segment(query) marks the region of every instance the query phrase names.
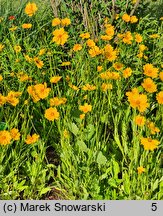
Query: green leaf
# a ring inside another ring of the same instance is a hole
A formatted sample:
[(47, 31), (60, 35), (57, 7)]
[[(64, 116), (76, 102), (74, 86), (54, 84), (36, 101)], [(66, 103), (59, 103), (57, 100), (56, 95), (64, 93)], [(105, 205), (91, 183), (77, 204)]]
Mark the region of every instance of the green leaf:
[(76, 143), (79, 147), (80, 150), (86, 152), (88, 151), (88, 149), (84, 141), (80, 140), (79, 139)]
[(157, 179), (152, 185), (152, 191), (156, 190), (158, 187), (159, 180)]
[(79, 129), (75, 123), (70, 123), (69, 125), (69, 129), (76, 137), (79, 131)]
[(98, 165), (105, 165), (107, 161), (106, 157), (103, 155), (101, 151), (100, 151), (97, 157), (97, 161)]
[(7, 128), (7, 124), (4, 122), (0, 122), (0, 130), (5, 130)]
[(40, 195), (46, 194), (47, 192), (51, 190), (51, 188), (49, 187), (45, 187), (47, 188), (44, 188), (41, 190)]

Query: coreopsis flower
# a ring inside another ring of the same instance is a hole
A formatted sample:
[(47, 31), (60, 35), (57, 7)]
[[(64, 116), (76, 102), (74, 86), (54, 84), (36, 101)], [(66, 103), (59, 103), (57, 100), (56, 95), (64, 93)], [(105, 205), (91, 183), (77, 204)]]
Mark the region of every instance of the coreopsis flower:
[(87, 113), (91, 111), (92, 110), (92, 106), (87, 103), (86, 102), (83, 106), (79, 106), (79, 110), (83, 112), (83, 113)]
[(118, 70), (118, 71), (122, 69), (124, 66), (122, 63), (118, 62), (117, 62), (113, 64), (114, 69)]
[(44, 64), (43, 61), (41, 61), (38, 57), (34, 57), (33, 60), (36, 66), (40, 69), (42, 68)]
[(160, 71), (159, 77), (162, 82), (163, 80), (163, 70), (161, 73)]
[(27, 73), (21, 72), (20, 73), (19, 72), (17, 76), (20, 82), (24, 82), (32, 79), (26, 74)]
[(139, 46), (139, 50), (142, 52), (146, 50), (147, 50), (147, 46), (143, 45), (145, 44), (140, 44)]
[(90, 34), (88, 33), (82, 33), (82, 35), (81, 33), (79, 37), (83, 38), (81, 39), (86, 39), (90, 38)]
[(155, 134), (160, 132), (160, 129), (159, 128), (155, 126), (154, 122), (149, 122), (151, 121), (147, 122), (147, 126), (150, 130), (151, 134)]
[(137, 115), (134, 120), (134, 121), (136, 124), (136, 125), (140, 126), (144, 126), (145, 122), (146, 122), (146, 118), (144, 116), (138, 115)]
[(149, 36), (150, 38), (155, 39), (159, 38), (161, 36), (158, 34), (153, 34)]
[(61, 66), (67, 66), (71, 65), (71, 62), (67, 61), (68, 62), (62, 62)]
[(52, 21), (52, 25), (53, 27), (61, 24), (61, 20), (58, 18), (54, 18)]
[(146, 91), (150, 93), (156, 92), (157, 90), (157, 86), (151, 78), (148, 78), (144, 79), (142, 84), (141, 84)]
[(96, 86), (88, 84), (84, 85), (82, 88), (82, 90), (86, 91), (88, 91), (86, 90), (91, 91), (96, 89)]
[(103, 83), (101, 86), (102, 91), (104, 91), (104, 92), (108, 90), (111, 90), (113, 88), (112, 84)]
[(97, 71), (100, 72), (102, 71), (103, 67), (101, 66), (97, 66)]
[(126, 22), (130, 22), (130, 16), (128, 14), (123, 14), (122, 19), (122, 20)]
[(105, 31), (106, 35), (110, 36), (112, 39), (114, 35), (114, 26), (110, 24), (106, 24), (108, 25), (105, 25), (106, 29)]
[(123, 70), (123, 77), (126, 78), (130, 77), (132, 73), (132, 69), (129, 67)]
[(25, 29), (29, 29), (33, 26), (32, 25), (31, 23), (24, 23), (23, 25), (22, 23), (22, 28)]
[(68, 139), (70, 136), (69, 132), (66, 128), (63, 132), (63, 134), (64, 138)]
[(5, 130), (1, 130), (3, 131), (0, 131), (0, 145), (6, 145), (10, 144), (12, 138), (9, 132)]
[(139, 111), (140, 112), (144, 112), (147, 108), (148, 106), (149, 108), (149, 104), (147, 102), (147, 96), (143, 94), (139, 94), (138, 90), (137, 88), (133, 88), (131, 92), (127, 92), (126, 94), (131, 107), (133, 108), (137, 108)]
[(4, 46), (4, 45), (0, 43), (0, 52), (3, 50)]
[(163, 104), (163, 91), (161, 91), (156, 95), (156, 99), (159, 104)]
[(74, 52), (79, 51), (82, 49), (82, 45), (80, 44), (75, 44), (73, 47), (73, 51), (76, 51)]
[(20, 138), (20, 133), (18, 129), (14, 128), (10, 130), (10, 134), (13, 140), (18, 141)]
[(15, 106), (19, 103), (19, 99), (17, 98), (23, 93), (19, 92), (10, 91), (6, 97), (6, 102), (7, 102), (13, 106)]
[(102, 53), (99, 47), (97, 46), (92, 47), (89, 51), (88, 51), (91, 57), (94, 57), (101, 54)]
[(87, 46), (91, 48), (96, 46), (95, 42), (91, 39), (88, 39), (86, 42)]
[(52, 78), (51, 76), (50, 82), (55, 84), (59, 82), (61, 80), (62, 76), (53, 76)]
[(27, 137), (25, 141), (26, 144), (33, 144), (37, 142), (39, 138), (39, 135), (35, 133), (36, 134), (31, 135), (27, 135)]
[(21, 47), (19, 45), (15, 45), (14, 48), (15, 52), (18, 53), (21, 51)]
[(142, 36), (140, 34), (136, 33), (135, 36), (135, 40), (137, 43), (141, 43), (143, 40)]
[(134, 23), (138, 22), (138, 18), (135, 16), (131, 16), (130, 18), (130, 22), (133, 23)]
[(30, 15), (30, 17), (34, 15), (38, 9), (35, 3), (29, 3), (31, 2), (27, 3), (26, 7), (25, 8), (25, 12), (29, 17)]
[(44, 55), (46, 53), (46, 49), (44, 47), (42, 50), (41, 48), (38, 54), (40, 56)]
[(28, 86), (27, 91), (32, 98), (35, 103), (39, 101), (40, 99), (40, 97), (36, 94), (34, 86)]
[(76, 86), (70, 83), (69, 82), (69, 87), (74, 90), (76, 91), (79, 90), (79, 87)]
[(145, 172), (145, 168), (144, 168), (141, 166), (137, 168), (138, 174), (143, 174), (141, 173)]
[(58, 120), (59, 118), (59, 113), (56, 108), (50, 107), (50, 108), (45, 110), (45, 115), (44, 113), (45, 118), (49, 120), (50, 121)]
[(65, 19), (61, 19), (61, 25), (63, 26), (67, 26), (71, 24), (71, 20), (68, 18), (63, 18)]
[(62, 98), (54, 97), (55, 98), (51, 98), (50, 100), (50, 104), (51, 108), (53, 106), (58, 106), (66, 103), (67, 99), (66, 98)]
[(159, 141), (155, 139), (147, 138), (142, 137), (141, 139), (141, 143), (144, 147), (145, 150), (149, 150), (153, 151), (154, 149), (158, 148), (158, 146), (160, 142)]
[(114, 37), (112, 37), (108, 35), (101, 35), (101, 39), (105, 41), (109, 41)]
[(52, 42), (54, 42), (58, 45), (63, 45), (67, 42), (69, 35), (68, 37), (68, 33), (63, 29), (65, 28), (59, 28), (61, 29), (57, 29), (54, 31), (53, 32), (54, 37), (52, 38)]
[(113, 47), (109, 44), (108, 44), (104, 47), (103, 52), (103, 54), (107, 60), (112, 62), (113, 61), (117, 58), (117, 51), (113, 49)]
[(31, 63), (33, 60), (34, 59), (28, 56), (30, 55), (25, 55), (24, 53), (24, 57), (27, 62)]
[(122, 41), (127, 44), (132, 44), (132, 42), (133, 38), (131, 33), (132, 32), (128, 31), (127, 32), (123, 34), (123, 38)]
[(1, 74), (0, 77), (0, 83), (3, 79), (3, 76)]
[(0, 93), (0, 106), (3, 106), (6, 102), (6, 97), (4, 96)]
[(144, 73), (145, 75), (150, 77), (155, 78), (158, 76), (158, 69), (153, 66), (154, 65), (147, 63), (149, 64), (144, 65), (143, 67)]
[(82, 115), (81, 113), (79, 117), (82, 121), (85, 117), (85, 114), (83, 113)]

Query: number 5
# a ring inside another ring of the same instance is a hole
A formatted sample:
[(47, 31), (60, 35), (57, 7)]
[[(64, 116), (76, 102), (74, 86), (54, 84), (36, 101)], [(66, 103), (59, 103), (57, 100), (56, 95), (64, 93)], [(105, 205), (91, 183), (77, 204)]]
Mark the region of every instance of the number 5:
[(157, 209), (157, 203), (152, 203), (151, 209), (152, 211), (156, 211)]

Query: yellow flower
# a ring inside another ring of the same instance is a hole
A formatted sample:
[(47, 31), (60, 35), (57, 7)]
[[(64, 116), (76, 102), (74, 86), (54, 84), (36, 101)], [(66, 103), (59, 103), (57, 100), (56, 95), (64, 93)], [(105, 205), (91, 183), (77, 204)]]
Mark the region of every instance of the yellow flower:
[(65, 18), (61, 20), (61, 25), (63, 26), (67, 26), (71, 24), (71, 20), (69, 18)]
[(149, 36), (150, 38), (155, 39), (160, 37), (160, 35), (158, 34), (153, 34)]
[(134, 120), (136, 124), (136, 125), (140, 126), (144, 126), (146, 120), (144, 116), (138, 115), (137, 115)]
[(29, 3), (31, 2), (27, 3), (27, 4), (25, 8), (25, 13), (29, 16), (33, 16), (35, 14), (38, 9), (35, 3)]
[(81, 39), (86, 39), (90, 38), (90, 34), (88, 33), (82, 33), (82, 35), (81, 33), (79, 37), (83, 38)]
[(10, 91), (6, 97), (6, 102), (10, 103), (11, 105), (15, 106), (19, 103), (19, 99), (16, 97), (18, 97), (23, 93), (19, 92)]
[(79, 90), (79, 87), (76, 86), (70, 83), (69, 86), (71, 88), (76, 91)]
[(111, 40), (112, 38), (112, 36), (106, 35), (101, 35), (101, 39), (107, 41)]
[(152, 122), (148, 122), (147, 125), (147, 126), (150, 130), (151, 134), (159, 133), (160, 131), (161, 130), (157, 127), (154, 126), (156, 125)]
[(85, 103), (83, 106), (79, 106), (79, 110), (83, 112), (84, 113), (90, 112), (92, 110), (92, 106), (90, 105), (87, 104), (89, 103)]
[(102, 71), (103, 67), (101, 66), (97, 66), (97, 71), (100, 72)]
[(33, 60), (30, 56), (29, 58), (29, 55), (25, 55), (24, 53), (24, 57), (27, 62), (31, 63)]
[(38, 54), (40, 56), (45, 54), (46, 50), (44, 47), (42, 50), (41, 48)]
[(149, 138), (146, 138), (142, 137), (141, 139), (141, 143), (144, 147), (145, 150), (151, 150), (152, 151), (157, 148), (160, 142), (157, 140)]
[(137, 43), (141, 43), (142, 41), (143, 40), (141, 35), (137, 33), (135, 35), (135, 40)]
[(62, 62), (61, 66), (67, 66), (71, 65), (71, 62), (67, 61), (68, 62)]
[(149, 64), (144, 65), (143, 67), (144, 73), (145, 75), (150, 77), (155, 78), (158, 76), (158, 69), (153, 66), (154, 65), (147, 63)]
[(12, 139), (16, 141), (20, 139), (20, 134), (18, 129), (14, 128), (10, 130), (10, 134), (12, 138)]
[(87, 90), (91, 91), (96, 89), (96, 86), (88, 84), (84, 85), (84, 87), (83, 85), (82, 90), (86, 91)]
[(51, 108), (53, 106), (58, 106), (66, 103), (67, 99), (66, 98), (62, 98), (54, 97), (55, 98), (51, 98), (50, 100), (50, 104)]
[(65, 129), (63, 132), (63, 134), (64, 138), (68, 139), (70, 136), (69, 132), (67, 132), (69, 131)]
[(160, 91), (156, 96), (156, 98), (159, 104), (163, 104), (163, 91)]
[(137, 168), (138, 174), (143, 174), (141, 173), (145, 172), (145, 168), (144, 168), (141, 166)]
[(157, 86), (153, 81), (151, 78), (147, 78), (145, 79), (144, 79), (142, 84), (141, 84), (143, 87), (147, 92), (152, 93), (157, 91)]
[(73, 51), (76, 51), (74, 52), (79, 51), (83, 48), (82, 47), (81, 44), (75, 44), (73, 47)]
[(139, 111), (140, 112), (144, 112), (147, 108), (148, 106), (149, 108), (149, 104), (147, 102), (147, 96), (143, 94), (139, 94), (138, 90), (139, 89), (135, 88), (130, 92), (126, 92), (127, 97), (131, 107), (133, 108), (137, 108)]
[(145, 44), (140, 44), (142, 45), (139, 45), (139, 50), (142, 52), (146, 50), (147, 50), (147, 46), (143, 45)]
[(130, 77), (132, 73), (132, 69), (129, 67), (123, 70), (123, 77), (126, 78)]
[(132, 42), (133, 38), (131, 33), (132, 32), (128, 31), (127, 32), (123, 34), (123, 38), (122, 41), (127, 44), (132, 44)]
[(114, 26), (110, 25), (112, 24), (107, 24), (106, 26), (106, 30), (105, 31), (106, 35), (110, 37), (110, 41), (113, 37), (114, 35)]
[(44, 64), (43, 61), (41, 61), (38, 57), (34, 57), (33, 59), (36, 66), (40, 69), (42, 68)]
[(19, 45), (15, 45), (14, 48), (15, 52), (17, 53), (21, 51), (21, 47)]
[(6, 97), (4, 96), (0, 93), (0, 106), (4, 105), (6, 102)]
[(10, 144), (12, 138), (9, 132), (5, 130), (1, 130), (3, 131), (0, 131), (0, 145), (6, 145)]
[(138, 20), (139, 19), (135, 16), (131, 16), (130, 19), (131, 24), (132, 23), (136, 23)]
[(55, 84), (59, 81), (61, 81), (59, 80), (63, 77), (61, 76), (53, 76), (50, 80), (51, 83), (55, 83)]
[(130, 22), (130, 16), (128, 14), (124, 14), (122, 17), (122, 20), (126, 22)]
[(104, 47), (103, 52), (103, 53), (105, 57), (108, 61), (114, 61), (117, 57), (117, 51), (113, 49), (113, 47), (109, 44), (108, 44)]
[(33, 144), (37, 142), (39, 138), (39, 135), (35, 134), (34, 133), (31, 137), (31, 135), (27, 135), (27, 137), (25, 141), (26, 144)]
[(91, 48), (94, 47), (95, 47), (96, 44), (95, 43), (92, 39), (88, 39), (86, 43), (87, 43), (87, 46)]
[(4, 45), (0, 43), (0, 52), (3, 50), (4, 46)]
[(160, 71), (159, 77), (162, 82), (163, 80), (163, 70), (161, 73)]
[(107, 91), (109, 88), (111, 90), (113, 88), (112, 84), (103, 83), (101, 86), (102, 91)]
[(54, 18), (52, 21), (52, 26), (56, 26), (61, 24), (61, 20), (58, 18)]
[(89, 51), (88, 51), (91, 57), (94, 57), (101, 54), (101, 51), (99, 47), (97, 46), (92, 47)]
[(48, 119), (50, 121), (58, 120), (59, 118), (59, 113), (56, 108), (54, 108), (50, 107), (50, 108), (45, 110), (45, 115), (44, 115), (46, 119)]
[(31, 79), (28, 75), (22, 72), (21, 71), (18, 75), (18, 77), (20, 82), (24, 82)]
[(4, 80), (3, 79), (2, 75), (0, 75), (0, 81)]
[(53, 36), (52, 42), (54, 42), (58, 45), (63, 45), (67, 42), (69, 35), (68, 37), (68, 33), (63, 29), (65, 28), (59, 28), (61, 29), (57, 29), (54, 31), (53, 32), (54, 38)]
[(24, 29), (28, 29), (32, 27), (32, 24), (28, 23), (24, 23), (23, 25), (22, 23), (22, 28)]
[(81, 113), (79, 117), (81, 120), (85, 118), (85, 114), (83, 113), (82, 115)]
[(114, 69), (118, 70), (118, 71), (122, 69), (124, 66), (122, 63), (118, 62), (117, 62), (113, 64)]

